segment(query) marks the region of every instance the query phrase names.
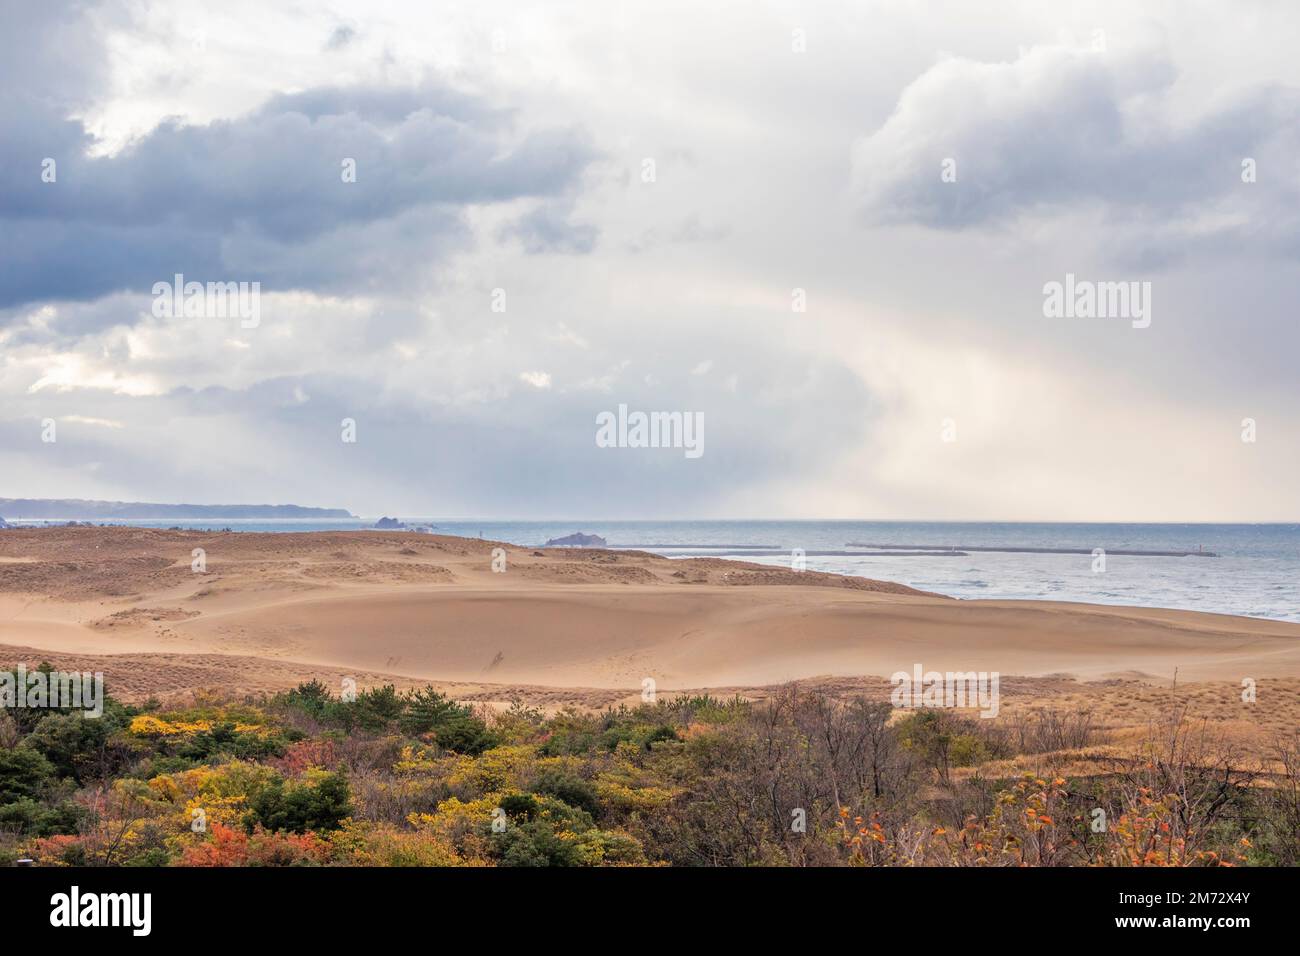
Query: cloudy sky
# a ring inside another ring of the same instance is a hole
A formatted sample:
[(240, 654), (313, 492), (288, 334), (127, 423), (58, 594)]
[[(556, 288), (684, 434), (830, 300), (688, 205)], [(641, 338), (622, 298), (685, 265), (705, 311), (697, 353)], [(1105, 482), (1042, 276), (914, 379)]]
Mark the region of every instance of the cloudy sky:
[[(75, 497), (205, 503), (272, 502), (448, 517), (796, 517), (1071, 520), (1300, 520), (1300, 316), (1300, 57), (1300, 11), (1279, 2), (1066, 4), (657, 2), (51, 2), (0, 1), (0, 497)], [(596, 415), (619, 407), (703, 414), (705, 453), (596, 446)], [(1071, 275), (1092, 282), (1150, 282), (1150, 327), (1119, 317), (1046, 317), (1043, 286)], [(260, 282), (260, 320), (155, 315), (153, 285), (180, 273), (188, 280)], [(342, 419), (356, 421), (356, 442), (342, 441)]]

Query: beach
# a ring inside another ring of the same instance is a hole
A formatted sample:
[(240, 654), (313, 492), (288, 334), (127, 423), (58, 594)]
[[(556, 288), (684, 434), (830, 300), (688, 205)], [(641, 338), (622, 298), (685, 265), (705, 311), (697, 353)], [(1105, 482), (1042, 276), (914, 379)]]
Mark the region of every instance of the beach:
[(712, 558), (673, 560), (642, 552), (524, 548), (488, 540), (399, 532), (233, 533), (78, 527), (10, 530), (0, 534), (0, 656), (104, 671), (115, 691), (130, 699), (213, 688), (252, 692), (279, 690), (314, 677), (407, 685), (432, 682), (474, 698), (606, 703), (638, 699), (647, 678), (658, 691), (755, 690), (792, 681), (883, 679), (900, 670), (985, 671), (1040, 681), (1182, 683), (1300, 680), (1300, 624), (1223, 615), (1045, 601), (956, 600), (887, 582)]

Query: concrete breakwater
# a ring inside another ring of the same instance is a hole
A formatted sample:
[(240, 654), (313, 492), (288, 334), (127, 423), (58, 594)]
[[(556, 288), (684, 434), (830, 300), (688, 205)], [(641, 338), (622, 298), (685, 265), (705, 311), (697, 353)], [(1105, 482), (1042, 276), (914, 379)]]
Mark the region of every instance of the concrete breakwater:
[[(909, 544), (891, 544), (848, 542), (845, 547), (870, 548), (885, 551), (924, 551), (937, 554), (948, 553), (952, 551), (971, 552), (1032, 553), (1057, 554), (1092, 554), (1096, 548), (1064, 548), (996, 546), (974, 546), (966, 545), (944, 546)], [(1186, 557), (1190, 556), (1209, 557), (1218, 557), (1217, 553), (1201, 549), (1196, 551), (1119, 549), (1102, 548), (1106, 555)]]

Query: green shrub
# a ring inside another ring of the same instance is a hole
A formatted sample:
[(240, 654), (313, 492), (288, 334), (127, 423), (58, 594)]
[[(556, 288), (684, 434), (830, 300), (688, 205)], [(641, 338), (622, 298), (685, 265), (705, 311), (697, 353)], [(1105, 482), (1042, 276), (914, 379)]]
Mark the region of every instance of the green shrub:
[(11, 749), (0, 749), (0, 805), (38, 797), (43, 788), (54, 778), (55, 769), (49, 760), (35, 749), (22, 745)]
[(459, 704), (430, 687), (409, 692), (401, 699), (403, 710), (398, 722), (404, 732), (415, 735), (431, 733), (442, 748), (461, 754), (476, 756), (499, 745), (501, 741), (473, 711), (470, 707)]
[(23, 743), (43, 754), (53, 766), (57, 775), (74, 779), (79, 783), (116, 776), (127, 765), (136, 759), (136, 751), (117, 734), (126, 721), (106, 709), (105, 713), (96, 719), (75, 711), (61, 711), (45, 712)]
[(528, 821), (535, 816), (540, 806), (537, 800), (531, 794), (520, 793), (507, 795), (501, 798), (499, 805), (509, 818), (522, 818)]
[(552, 796), (571, 807), (585, 811), (594, 817), (599, 814), (600, 804), (595, 787), (590, 783), (577, 776), (548, 766), (538, 775), (532, 786), (533, 792)]
[(286, 785), (282, 778), (275, 777), (250, 800), (250, 812), (244, 823), (250, 833), (258, 823), (267, 831), (317, 832), (337, 829), (353, 812), (347, 780), (342, 774), (333, 772), (318, 772), (308, 775), (305, 781)]
[(333, 698), (326, 686), (318, 680), (313, 680), (275, 697), (275, 703), (292, 708), (320, 720), (324, 720)]
[(950, 758), (953, 766), (962, 767), (975, 766), (992, 759), (993, 755), (985, 741), (973, 734), (956, 734), (951, 738), (950, 747)]
[(200, 731), (177, 747), (176, 756), (198, 762), (206, 761), (219, 754), (229, 755), (240, 759), (251, 760), (282, 755), (285, 743), (278, 735), (236, 731), (235, 723), (228, 721), (216, 723), (208, 731)]
[(21, 836), (44, 837), (61, 834), (76, 834), (79, 823), (85, 815), (85, 811), (74, 804), (66, 802), (50, 807), (29, 798), (23, 798), (16, 802), (0, 805), (0, 831), (13, 832)]

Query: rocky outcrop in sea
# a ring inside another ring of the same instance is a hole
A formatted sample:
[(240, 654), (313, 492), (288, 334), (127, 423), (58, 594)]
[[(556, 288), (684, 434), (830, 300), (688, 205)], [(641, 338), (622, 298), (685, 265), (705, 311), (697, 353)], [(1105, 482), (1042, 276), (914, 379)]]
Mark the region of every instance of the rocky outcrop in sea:
[(607, 547), (607, 541), (602, 537), (594, 534), (590, 535), (579, 532), (564, 537), (549, 539), (543, 547), (570, 547), (603, 548)]

